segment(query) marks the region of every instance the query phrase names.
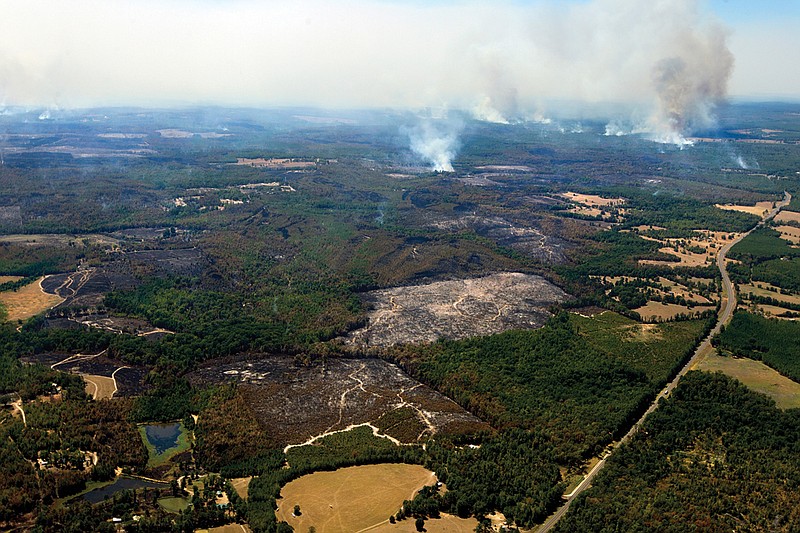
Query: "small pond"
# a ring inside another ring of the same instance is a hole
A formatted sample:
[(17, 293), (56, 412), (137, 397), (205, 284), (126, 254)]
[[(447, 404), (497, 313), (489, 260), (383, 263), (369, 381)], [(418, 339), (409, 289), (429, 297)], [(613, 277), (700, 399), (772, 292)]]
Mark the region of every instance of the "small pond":
[(93, 504), (101, 502), (118, 492), (125, 490), (130, 490), (142, 488), (163, 488), (167, 486), (165, 483), (160, 483), (134, 478), (120, 477), (114, 483), (91, 491), (83, 495), (83, 498)]
[(156, 454), (161, 454), (173, 447), (177, 446), (178, 438), (180, 434), (180, 423), (176, 422), (175, 423), (159, 424), (148, 424), (144, 426), (146, 436), (148, 441), (154, 446)]

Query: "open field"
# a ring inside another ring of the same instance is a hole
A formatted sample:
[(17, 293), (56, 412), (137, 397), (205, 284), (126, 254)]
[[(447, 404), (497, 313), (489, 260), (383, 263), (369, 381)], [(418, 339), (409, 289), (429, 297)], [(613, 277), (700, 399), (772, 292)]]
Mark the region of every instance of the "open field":
[(694, 369), (710, 372), (721, 372), (741, 382), (752, 390), (766, 395), (774, 400), (780, 409), (800, 408), (800, 383), (795, 382), (779, 373), (762, 362), (746, 358), (724, 357), (709, 353), (697, 362)]
[(572, 192), (566, 192), (559, 195), (568, 200), (591, 207), (596, 207), (617, 206), (625, 203), (625, 198), (607, 198), (596, 195), (583, 194)]
[[(440, 519), (429, 519), (425, 521), (425, 531), (428, 533), (473, 533), (479, 522), (474, 518), (463, 519), (446, 513), (442, 513)], [(368, 530), (371, 533), (416, 533), (415, 521), (412, 517), (394, 524), (386, 522)]]
[(800, 244), (800, 228), (786, 225), (784, 225), (773, 228), (780, 233), (780, 237), (794, 245)]
[(752, 206), (744, 205), (736, 205), (728, 204), (726, 205), (718, 204), (714, 206), (720, 209), (740, 212), (747, 213), (762, 217), (773, 207), (773, 202), (769, 201), (761, 201)]
[(796, 320), (793, 318), (789, 318), (778, 316), (787, 313), (798, 313), (798, 311), (793, 310), (785, 308), (778, 306), (762, 304), (757, 304), (756, 307), (759, 313), (767, 317), (771, 317), (788, 320)]
[(248, 487), (251, 480), (252, 476), (241, 478), (234, 478), (229, 480), (235, 490), (241, 498), (246, 499), (248, 498)]
[(764, 282), (756, 282), (752, 284), (740, 285), (739, 291), (742, 295), (751, 294), (758, 296), (773, 298), (773, 299), (789, 303), (800, 305), (800, 295), (793, 295), (781, 294), (779, 288)]
[(773, 219), (779, 223), (800, 223), (800, 212), (796, 212), (792, 211), (783, 210)]
[(6, 283), (9, 282), (18, 281), (22, 279), (22, 276), (12, 276), (0, 275), (0, 284)]
[[(281, 498), (277, 502), (279, 508), (276, 514), (279, 521), (285, 520), (297, 531), (306, 531), (313, 526), (318, 533), (350, 533), (374, 526), (388, 520), (389, 516), (397, 512), (404, 500), (409, 499), (422, 487), (436, 482), (436, 477), (432, 472), (419, 465), (392, 464), (349, 467), (332, 472), (320, 472), (304, 476), (285, 485), (281, 491)], [(301, 516), (294, 517), (292, 510), (296, 504), (300, 506)]]
[(86, 384), (86, 393), (96, 400), (112, 398), (117, 389), (114, 379), (109, 377), (96, 375), (87, 375), (82, 376)]
[(712, 304), (712, 301), (705, 297), (692, 291), (684, 285), (672, 281), (661, 276), (658, 281), (661, 286), (664, 287), (666, 294), (672, 294), (677, 297), (682, 297), (689, 301), (703, 305), (708, 305)]
[(267, 159), (263, 158), (237, 158), (235, 165), (244, 166), (248, 166), (256, 168), (273, 169), (302, 169), (313, 168), (316, 166), (316, 162), (312, 161), (306, 161), (284, 158), (271, 158)]
[(418, 286), (400, 287), (369, 292), (365, 297), (371, 308), (367, 327), (352, 332), (348, 338), (348, 343), (371, 346), (388, 346), (405, 343), (432, 342), (441, 337), (453, 339), (494, 334), (511, 329), (528, 329), (541, 327), (549, 316), (548, 306), (567, 300), (568, 294), (539, 276), (516, 273), (500, 273), (484, 277), (459, 281), (447, 281)]
[(40, 284), (44, 278), (40, 278), (38, 282), (32, 283), (20, 288), (16, 291), (8, 291), (0, 293), (0, 300), (7, 310), (9, 321), (24, 320), (37, 315), (57, 305), (63, 301), (61, 297), (51, 294), (45, 293), (42, 289)]
[(669, 320), (681, 314), (685, 315), (698, 314), (713, 308), (713, 306), (696, 306), (690, 309), (686, 306), (675, 304), (666, 304), (661, 302), (651, 301), (644, 306), (633, 310), (641, 315), (642, 320), (649, 322), (656, 321), (664, 321)]

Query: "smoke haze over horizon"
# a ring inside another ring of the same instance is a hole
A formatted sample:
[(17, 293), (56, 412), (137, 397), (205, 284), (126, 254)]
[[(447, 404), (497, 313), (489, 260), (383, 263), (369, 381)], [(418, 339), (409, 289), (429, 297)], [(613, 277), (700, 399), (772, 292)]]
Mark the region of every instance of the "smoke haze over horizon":
[(582, 113), (596, 104), (622, 104), (622, 120), (664, 142), (679, 142), (691, 129), (710, 125), (714, 103), (725, 97), (734, 59), (726, 44), (727, 32), (700, 0), (616, 0), (505, 2), (449, 2), (427, 5), (380, 0), (310, 1), (288, 3), (235, 0), (104, 1), (34, 0), (23, 2), (0, 0), (5, 15), (0, 22), (0, 105), (59, 107), (89, 107), (101, 105), (179, 105), (210, 104), (248, 106), (304, 105), (322, 107), (420, 108), (464, 109), (483, 121), (542, 120), (568, 101), (580, 103)]

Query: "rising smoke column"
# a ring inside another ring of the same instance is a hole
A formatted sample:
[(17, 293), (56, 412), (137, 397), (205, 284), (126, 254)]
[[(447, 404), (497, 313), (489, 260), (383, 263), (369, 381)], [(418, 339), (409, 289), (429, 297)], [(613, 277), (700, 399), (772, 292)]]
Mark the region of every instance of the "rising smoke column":
[(659, 60), (653, 68), (653, 83), (656, 93), (656, 108), (649, 124), (654, 141), (687, 145), (686, 135), (699, 128), (707, 128), (714, 124), (714, 107), (726, 97), (728, 81), (734, 64), (733, 56), (727, 47), (725, 34), (720, 27), (712, 26), (683, 32), (679, 53)]
[(409, 131), (410, 149), (430, 164), (433, 171), (442, 172), (454, 172), (452, 161), (455, 157), (460, 144), (459, 135), (463, 127), (463, 122), (455, 119), (434, 120), (430, 119), (423, 119), (418, 125)]

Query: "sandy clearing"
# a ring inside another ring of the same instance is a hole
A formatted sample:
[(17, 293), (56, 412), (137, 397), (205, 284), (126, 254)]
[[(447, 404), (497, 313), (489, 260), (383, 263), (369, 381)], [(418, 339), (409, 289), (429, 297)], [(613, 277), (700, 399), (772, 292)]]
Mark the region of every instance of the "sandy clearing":
[[(397, 512), (403, 501), (412, 498), (421, 487), (437, 482), (432, 472), (419, 465), (397, 464), (381, 464), (345, 468), (330, 472), (319, 472), (301, 477), (289, 483), (282, 488), (276, 515), (279, 521), (285, 520), (297, 531), (306, 531), (312, 526), (320, 533), (349, 533), (371, 529), (388, 520), (389, 516)], [(301, 516), (293, 516), (294, 505), (300, 505)]]
[(7, 321), (25, 320), (37, 315), (61, 303), (63, 299), (56, 295), (45, 293), (41, 286), (43, 276), (37, 282), (29, 284), (15, 291), (8, 291), (0, 293), (0, 301), (5, 307), (8, 313)]
[(715, 207), (724, 210), (742, 212), (752, 214), (763, 218), (772, 208), (775, 203), (771, 201), (761, 201), (752, 206), (747, 205), (725, 204), (715, 204)]

